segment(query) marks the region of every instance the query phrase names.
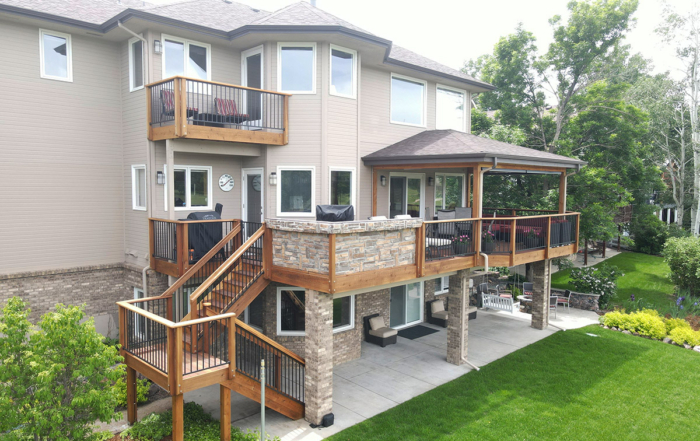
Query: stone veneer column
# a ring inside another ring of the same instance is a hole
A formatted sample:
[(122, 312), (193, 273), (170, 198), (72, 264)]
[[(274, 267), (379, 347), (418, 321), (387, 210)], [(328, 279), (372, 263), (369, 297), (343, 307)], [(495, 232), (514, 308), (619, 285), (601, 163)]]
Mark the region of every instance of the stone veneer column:
[[(470, 269), (457, 271), (458, 273), (449, 277), (448, 310), (447, 349), (447, 362), (457, 365), (464, 364), (462, 357), (466, 358), (467, 354), (468, 336), (468, 313), (469, 299), (468, 290), (470, 275)], [(461, 351), (460, 345), (464, 345)]]
[(548, 260), (538, 261), (531, 264), (533, 272), (533, 287), (532, 310), (532, 316), (531, 327), (542, 330), (548, 328), (549, 314), (549, 300), (551, 280), (551, 260), (547, 259)]
[(333, 295), (312, 290), (306, 290), (305, 299), (305, 396), (305, 419), (313, 424), (320, 424), (323, 416), (332, 412), (333, 374)]

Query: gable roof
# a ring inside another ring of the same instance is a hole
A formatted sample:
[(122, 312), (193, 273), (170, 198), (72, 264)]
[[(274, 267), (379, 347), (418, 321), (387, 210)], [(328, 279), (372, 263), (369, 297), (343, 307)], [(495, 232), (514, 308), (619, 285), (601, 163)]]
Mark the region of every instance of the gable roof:
[(491, 162), (496, 157), (498, 161), (547, 166), (573, 168), (586, 163), (580, 160), (511, 144), (453, 130), (427, 130), (363, 157), (363, 161), (368, 165), (376, 165), (449, 162), (459, 161), (478, 162)]
[(182, 24), (198, 27), (203, 31), (218, 37), (232, 39), (250, 32), (296, 31), (301, 32), (342, 32), (384, 47), (386, 51), (384, 63), (412, 69), (491, 90), (496, 87), (401, 47), (392, 45), (391, 41), (379, 37), (344, 20), (311, 5), (305, 1), (299, 1), (272, 13), (229, 0), (185, 0), (169, 4), (155, 5), (139, 0), (0, 0), (0, 10), (50, 20), (59, 21), (69, 25), (78, 26), (105, 33), (115, 27), (117, 20), (124, 21), (134, 17), (157, 21), (163, 18), (166, 23), (176, 25)]

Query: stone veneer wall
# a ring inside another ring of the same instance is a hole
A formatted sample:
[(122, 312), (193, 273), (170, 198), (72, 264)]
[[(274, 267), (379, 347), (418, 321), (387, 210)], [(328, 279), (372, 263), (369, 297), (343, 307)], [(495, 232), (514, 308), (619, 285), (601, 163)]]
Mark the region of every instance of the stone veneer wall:
[(359, 221), (334, 223), (310, 221), (295, 221), (276, 219), (266, 220), (267, 227), (274, 230), (272, 243), (273, 253), (273, 265), (324, 274), (328, 274), (329, 256), (329, 234), (336, 234), (336, 275), (341, 275), (414, 264), (416, 257), (415, 253), (416, 229), (422, 225), (421, 219), (374, 221)]

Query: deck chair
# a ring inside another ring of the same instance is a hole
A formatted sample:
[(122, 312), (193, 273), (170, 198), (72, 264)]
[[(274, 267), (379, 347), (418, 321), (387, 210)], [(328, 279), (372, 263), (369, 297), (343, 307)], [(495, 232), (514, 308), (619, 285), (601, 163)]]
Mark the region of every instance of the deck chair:
[(250, 115), (246, 114), (242, 114), (238, 112), (237, 105), (233, 99), (216, 98), (214, 99), (217, 113), (224, 123), (234, 124), (238, 125), (248, 120)]
[[(452, 238), (456, 236), (457, 232), (456, 223), (452, 222), (440, 224), (434, 224), (437, 228), (437, 235), (443, 237)], [(437, 210), (437, 217), (439, 221), (444, 220), (452, 220), (456, 219), (456, 214), (454, 210)]]
[(554, 310), (555, 318), (556, 320), (557, 316), (557, 312), (558, 296), (550, 296), (549, 299), (550, 299), (549, 304), (549, 309), (550, 315), (552, 310)]
[(564, 297), (560, 297), (558, 296), (557, 304), (560, 305), (565, 305), (567, 308), (567, 312), (570, 312), (570, 302), (571, 292), (570, 290), (566, 290), (564, 294)]
[[(160, 93), (161, 103), (161, 112), (163, 116), (174, 117), (175, 110), (174, 95), (173, 90), (161, 89)], [(198, 107), (187, 107), (187, 114), (188, 118), (194, 116), (194, 114), (198, 112)]]

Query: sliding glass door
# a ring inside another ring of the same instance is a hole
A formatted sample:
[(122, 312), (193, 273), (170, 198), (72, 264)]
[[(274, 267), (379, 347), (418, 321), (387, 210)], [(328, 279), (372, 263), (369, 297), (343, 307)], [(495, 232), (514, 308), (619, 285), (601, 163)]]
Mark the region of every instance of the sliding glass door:
[(393, 218), (397, 215), (403, 215), (407, 214), (420, 219), (424, 210), (424, 195), (423, 174), (396, 174), (392, 173), (390, 177), (389, 200), (390, 210), (390, 217)]
[(391, 288), (390, 309), (390, 326), (393, 328), (400, 328), (421, 322), (423, 313), (422, 307), (423, 305), (423, 286), (422, 282), (408, 284)]

